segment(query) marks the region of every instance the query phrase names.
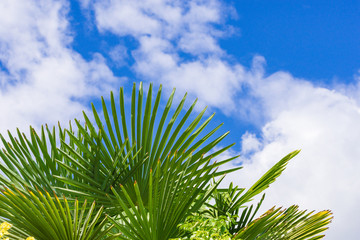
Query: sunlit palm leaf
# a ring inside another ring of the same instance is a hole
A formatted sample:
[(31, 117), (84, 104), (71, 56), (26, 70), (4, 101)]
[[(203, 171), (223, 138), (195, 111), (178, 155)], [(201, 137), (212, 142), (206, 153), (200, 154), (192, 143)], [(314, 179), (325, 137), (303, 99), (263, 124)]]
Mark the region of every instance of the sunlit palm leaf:
[(249, 240), (257, 239), (258, 240), (264, 239), (269, 240), (311, 240), (320, 239), (324, 237), (321, 233), (328, 229), (327, 225), (331, 222), (332, 217), (330, 211), (322, 211), (317, 213), (302, 211), (298, 210), (298, 206), (293, 206), (285, 210), (281, 210), (281, 208), (272, 208), (259, 218), (254, 220), (235, 235), (234, 239)]
[(6, 142), (5, 138), (0, 135), (3, 145), (6, 148), (0, 151), (0, 169), (3, 173), (0, 177), (0, 182), (4, 185), (10, 188), (15, 186), (26, 194), (26, 189), (30, 189), (35, 192), (37, 188), (52, 192), (54, 186), (66, 187), (66, 184), (56, 179), (53, 175), (67, 176), (68, 172), (59, 166), (58, 162), (67, 161), (64, 160), (60, 151), (62, 146), (58, 149), (59, 140), (63, 140), (66, 138), (66, 134), (59, 125), (58, 137), (54, 127), (51, 131), (46, 125), (46, 128), (42, 127), (40, 136), (36, 133), (34, 129), (30, 127), (30, 140), (18, 130), (16, 139), (9, 131), (8, 135), (11, 142)]
[(262, 192), (269, 187), (269, 185), (275, 181), (277, 177), (279, 177), (284, 170), (289, 161), (294, 157), (301, 151), (297, 150), (292, 152), (283, 158), (270, 169), (253, 185), (236, 201), (235, 201), (231, 207), (231, 209), (237, 208), (237, 207), (241, 206), (247, 202), (251, 201), (253, 198), (255, 196)]
[[(230, 185), (228, 189), (218, 190), (214, 192), (213, 197), (215, 201), (214, 205), (206, 204), (214, 210), (210, 213), (214, 216), (230, 214), (235, 215), (239, 214), (239, 210), (244, 207), (245, 204), (251, 201), (257, 195), (261, 193), (268, 188), (270, 184), (274, 182), (281, 174), (290, 160), (297, 155), (301, 151), (297, 150), (292, 152), (283, 158), (278, 162), (271, 168), (254, 184), (246, 191), (243, 189), (238, 189), (238, 187), (233, 188), (232, 183)], [(250, 216), (250, 209), (246, 209), (248, 215)], [(251, 210), (254, 206), (250, 206)], [(256, 209), (258, 209), (259, 205)]]
[[(76, 124), (81, 137), (76, 136), (70, 132), (67, 133), (75, 146), (70, 146), (63, 141), (64, 151), (60, 151), (67, 161), (57, 163), (71, 173), (71, 177), (55, 176), (56, 179), (72, 186), (71, 189), (60, 187), (62, 191), (85, 197), (92, 196), (104, 206), (109, 206), (110, 202), (105, 200), (105, 194), (113, 195), (109, 190), (112, 185), (118, 190), (119, 183), (123, 185), (133, 200), (137, 197), (132, 183), (136, 180), (145, 205), (147, 205), (149, 176), (150, 169), (155, 169), (159, 159), (162, 165), (169, 154), (173, 154), (178, 150), (183, 156), (187, 157), (194, 153), (188, 166), (191, 170), (197, 165), (201, 165), (230, 148), (232, 145), (223, 148), (206, 157), (201, 156), (210, 152), (228, 133), (215, 138), (212, 137), (221, 125), (203, 135), (203, 131), (214, 115), (201, 122), (205, 109), (188, 122), (195, 105), (196, 100), (191, 106), (179, 119), (184, 107), (186, 96), (182, 99), (169, 120), (166, 119), (171, 111), (175, 91), (172, 92), (163, 111), (158, 111), (161, 97), (161, 86), (156, 96), (155, 103), (152, 105), (152, 85), (150, 84), (145, 103), (143, 105), (143, 89), (141, 82), (137, 94), (135, 84), (133, 85), (131, 100), (130, 119), (126, 113), (123, 87), (120, 91), (119, 106), (115, 102), (114, 96), (111, 92), (110, 104), (111, 114), (108, 112), (108, 108), (103, 98), (102, 105), (103, 119), (93, 105), (93, 117), (95, 125), (84, 112), (86, 128), (76, 120)], [(227, 162), (234, 158), (219, 162), (204, 170), (210, 170)], [(214, 175), (221, 175), (227, 172), (238, 170), (236, 169), (219, 172)], [(74, 154), (72, 149), (76, 149), (80, 153)], [(180, 172), (174, 172), (175, 176)], [(181, 168), (175, 171), (182, 171)], [(210, 138), (214, 139), (208, 142)]]
[[(113, 201), (113, 206), (120, 206), (117, 209), (121, 219), (111, 218), (119, 230), (122, 234), (123, 239), (131, 239), (166, 240), (179, 234), (177, 227), (190, 213), (195, 212), (200, 208), (220, 182), (221, 178), (215, 185), (209, 187), (209, 183), (215, 174), (215, 168), (210, 168), (211, 164), (209, 158), (205, 163), (204, 169), (199, 163), (192, 170), (188, 167), (192, 160), (192, 156), (187, 157), (185, 154), (168, 156), (162, 166), (159, 160), (154, 171), (150, 170), (148, 186), (148, 206), (143, 202), (138, 182), (134, 182), (134, 191), (136, 195), (136, 200), (132, 199), (125, 188), (121, 186), (122, 193), (120, 193), (113, 189), (117, 201)], [(124, 193), (124, 197), (120, 196)]]
[[(124, 155), (124, 149), (127, 142), (125, 141), (120, 149), (117, 149), (113, 156), (106, 157), (95, 155), (98, 153), (91, 153), (86, 156), (79, 154), (72, 154), (72, 156), (63, 151), (61, 151), (70, 164), (66, 164), (62, 162), (58, 162), (59, 165), (68, 171), (71, 175), (71, 177), (55, 176), (56, 179), (72, 186), (71, 188), (60, 188), (62, 192), (84, 198), (90, 199), (94, 199), (109, 210), (112, 207), (107, 196), (113, 194), (110, 190), (110, 186), (118, 186), (119, 183), (125, 183), (132, 178), (135, 171), (140, 168), (146, 159), (143, 159), (139, 162), (135, 162), (136, 153), (134, 156), (129, 152)], [(89, 150), (94, 149), (95, 145), (97, 144), (101, 146), (102, 142), (100, 141), (97, 143), (89, 143)], [(64, 143), (65, 148), (69, 152), (73, 152), (72, 147)], [(75, 139), (74, 142), (80, 143)], [(70, 137), (75, 138), (73, 135)]]
[(10, 232), (10, 236), (14, 239), (23, 239), (27, 236), (32, 236), (39, 240), (88, 240), (103, 239), (113, 226), (107, 226), (107, 218), (100, 218), (103, 210), (102, 206), (97, 212), (94, 212), (95, 208), (95, 201), (88, 209), (85, 202), (80, 210), (76, 199), (72, 208), (66, 198), (60, 199), (56, 196), (52, 198), (49, 193), (45, 192), (45, 194), (39, 191), (35, 192), (29, 191), (29, 197), (25, 196), (18, 190), (13, 191), (7, 188), (0, 193), (0, 210), (2, 216), (15, 226), (14, 230)]

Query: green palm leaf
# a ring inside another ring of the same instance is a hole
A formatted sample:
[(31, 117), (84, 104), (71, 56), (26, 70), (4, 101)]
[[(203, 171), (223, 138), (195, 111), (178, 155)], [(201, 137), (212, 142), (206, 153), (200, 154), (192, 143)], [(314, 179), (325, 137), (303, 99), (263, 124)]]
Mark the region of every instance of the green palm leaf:
[[(216, 190), (212, 196), (215, 201), (214, 205), (206, 204), (213, 210), (208, 212), (214, 216), (222, 215), (226, 216), (228, 212), (233, 215), (239, 214), (239, 210), (244, 207), (245, 204), (253, 200), (255, 196), (261, 193), (269, 187), (281, 174), (290, 160), (297, 155), (301, 151), (297, 150), (290, 153), (278, 162), (271, 168), (255, 183), (254, 183), (246, 192), (244, 188), (233, 187), (232, 182), (229, 187), (230, 188)], [(249, 215), (253, 206), (251, 206), (250, 209), (245, 210), (246, 214)], [(256, 209), (257, 210), (260, 206), (263, 198)]]
[[(136, 199), (136, 194), (132, 183), (136, 180), (145, 205), (148, 204), (148, 193), (150, 173), (150, 169), (155, 169), (158, 161), (163, 165), (167, 157), (177, 151), (186, 158), (193, 154), (188, 166), (192, 171), (195, 166), (204, 164), (212, 158), (220, 154), (232, 146), (228, 146), (217, 151), (206, 157), (201, 157), (210, 152), (228, 133), (224, 134), (209, 141), (217, 131), (221, 125), (216, 127), (206, 134), (202, 133), (214, 115), (209, 116), (205, 121), (201, 122), (205, 109), (194, 117), (192, 121), (188, 121), (194, 108), (196, 100), (191, 106), (180, 118), (186, 99), (186, 94), (175, 109), (169, 121), (167, 118), (171, 111), (175, 90), (171, 94), (162, 113), (158, 109), (161, 97), (161, 86), (156, 95), (154, 104), (152, 104), (152, 83), (149, 87), (145, 104), (143, 104), (144, 98), (143, 88), (141, 83), (137, 92), (134, 84), (131, 97), (130, 120), (129, 122), (126, 113), (123, 87), (120, 89), (119, 106), (115, 102), (114, 96), (111, 92), (110, 103), (111, 115), (103, 98), (102, 101), (102, 118), (93, 105), (94, 124), (84, 112), (85, 127), (75, 120), (79, 133), (77, 137), (70, 131), (66, 132), (73, 144), (72, 146), (62, 141), (63, 150), (60, 151), (65, 161), (57, 161), (58, 165), (72, 174), (68, 176), (53, 176), (56, 180), (64, 182), (65, 186), (55, 187), (65, 193), (93, 199), (105, 206), (109, 214), (111, 202), (106, 196), (111, 195), (110, 186), (120, 191), (118, 185), (123, 185), (132, 199)], [(233, 158), (216, 163), (213, 167), (208, 167), (204, 170), (209, 170), (233, 159)], [(223, 175), (224, 173), (237, 170), (237, 168), (214, 174), (216, 176)], [(178, 171), (172, 174), (178, 175)], [(181, 167), (185, 166), (178, 163)]]
[(249, 240), (257, 239), (276, 240), (310, 240), (321, 239), (325, 236), (320, 234), (329, 228), (327, 226), (331, 221), (332, 217), (330, 211), (323, 211), (316, 213), (312, 212), (300, 211), (297, 206), (292, 206), (285, 210), (281, 210), (281, 208), (273, 208), (269, 210), (259, 218), (253, 221), (246, 227), (242, 229), (235, 235), (234, 239)]
[(9, 236), (13, 239), (23, 239), (27, 236), (32, 236), (39, 240), (80, 240), (111, 239), (110, 237), (104, 239), (113, 226), (108, 226), (106, 218), (102, 218), (103, 206), (95, 213), (95, 203), (94, 201), (88, 209), (86, 200), (80, 210), (77, 199), (74, 201), (73, 206), (70, 206), (66, 198), (60, 199), (56, 196), (52, 198), (49, 193), (45, 192), (45, 194), (39, 191), (36, 192), (28, 191), (28, 196), (23, 195), (21, 191), (15, 189), (15, 191), (5, 188), (0, 195), (0, 200), (1, 216), (6, 219), (15, 226), (14, 231), (12, 229)]
[(147, 195), (148, 203), (146, 206), (143, 200), (138, 182), (133, 183), (136, 200), (132, 199), (127, 190), (121, 185), (122, 192), (118, 192), (113, 188), (113, 192), (117, 199), (112, 201), (114, 206), (119, 206), (117, 210), (120, 217), (119, 219), (112, 217), (111, 220), (116, 226), (122, 234), (120, 238), (127, 239), (131, 239), (166, 240), (179, 235), (177, 227), (190, 214), (199, 210), (199, 209), (218, 185), (222, 178), (214, 185), (210, 187), (209, 184), (215, 174), (216, 168), (211, 168), (210, 159), (207, 160), (204, 167), (198, 163), (192, 168), (188, 167), (192, 160), (192, 156), (187, 157), (185, 154), (179, 155), (176, 154), (167, 158), (163, 164), (158, 161), (154, 171), (150, 170)]
[(271, 168), (254, 184), (241, 196), (233, 202), (230, 206), (230, 212), (237, 208), (241, 207), (242, 206), (246, 203), (252, 200), (253, 198), (254, 197), (268, 188), (270, 184), (274, 182), (281, 174), (285, 169), (288, 162), (300, 152), (300, 150), (297, 150), (290, 153), (283, 158), (278, 162)]
[(0, 137), (5, 148), (0, 151), (0, 157), (3, 161), (0, 161), (0, 170), (4, 173), (0, 175), (0, 183), (10, 188), (15, 186), (26, 194), (26, 189), (30, 189), (35, 192), (37, 188), (52, 192), (54, 186), (68, 187), (62, 182), (57, 180), (53, 175), (59, 175), (63, 176), (68, 174), (67, 171), (59, 166), (58, 162), (66, 161), (60, 152), (63, 147), (58, 148), (57, 143), (59, 142), (58, 138), (63, 141), (66, 137), (66, 134), (59, 125), (58, 136), (57, 138), (55, 128), (51, 131), (46, 125), (46, 128), (42, 127), (40, 136), (36, 133), (34, 129), (30, 127), (30, 138), (28, 139), (25, 134), (21, 133), (18, 129), (17, 133), (17, 137), (15, 137), (8, 131), (8, 136), (11, 142), (7, 142), (1, 134)]

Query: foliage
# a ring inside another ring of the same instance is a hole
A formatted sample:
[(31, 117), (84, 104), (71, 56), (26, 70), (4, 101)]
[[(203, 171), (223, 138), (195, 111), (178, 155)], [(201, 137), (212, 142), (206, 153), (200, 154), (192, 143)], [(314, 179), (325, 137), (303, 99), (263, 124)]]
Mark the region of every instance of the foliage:
[(317, 213), (304, 211), (300, 211), (296, 205), (284, 210), (280, 208), (272, 208), (258, 218), (250, 222), (233, 235), (228, 231), (238, 224), (237, 216), (231, 215), (228, 212), (227, 216), (222, 215), (217, 217), (213, 217), (201, 214), (190, 216), (186, 219), (185, 223), (180, 224), (179, 228), (185, 232), (187, 236), (180, 238), (175, 239), (177, 240), (195, 239), (198, 240), (212, 239), (221, 240), (235, 239), (248, 240), (256, 239), (277, 240), (283, 240), (294, 239), (298, 240), (305, 239), (320, 239), (324, 237), (324, 235), (318, 235), (328, 229), (325, 226), (331, 222), (331, 216), (330, 211), (322, 211)]
[(177, 239), (194, 239), (201, 240), (203, 239), (230, 240), (232, 236), (229, 232), (229, 229), (233, 224), (235, 220), (234, 217), (229, 214), (226, 216), (220, 216), (215, 218), (207, 215), (199, 214), (195, 214), (187, 217), (186, 221), (179, 225), (179, 229), (185, 233), (185, 237), (179, 238)]
[(250, 207), (246, 207), (246, 204), (251, 201), (252, 201), (255, 196), (261, 193), (268, 188), (270, 184), (276, 180), (281, 174), (290, 160), (300, 152), (298, 151), (294, 151), (283, 158), (270, 169), (254, 184), (246, 191), (237, 187), (233, 187), (233, 184), (231, 183), (228, 189), (220, 190), (215, 190), (212, 197), (215, 201), (215, 205), (206, 205), (210, 208), (207, 211), (211, 216), (216, 217), (221, 216), (225, 216), (229, 214), (233, 216), (240, 216), (240, 218), (231, 226), (229, 230), (231, 234), (234, 234), (244, 227), (250, 223), (258, 211), (264, 199), (265, 195), (263, 195), (260, 201), (255, 209), (254, 209), (252, 204)]
[[(193, 156), (187, 157), (183, 155), (178, 156), (176, 154), (167, 158), (162, 169), (160, 161), (158, 161), (155, 171), (150, 170), (149, 186), (148, 191), (148, 205), (146, 206), (142, 199), (139, 186), (136, 181), (134, 184), (136, 195), (136, 201), (132, 200), (123, 186), (121, 186), (126, 198), (126, 202), (121, 198), (118, 192), (112, 189), (117, 198), (113, 205), (117, 205), (122, 206), (117, 210), (122, 219), (130, 219), (120, 224), (112, 220), (123, 234), (120, 238), (141, 239), (167, 239), (177, 234), (177, 225), (185, 220), (188, 212), (197, 212), (203, 204), (208, 198), (212, 191), (216, 188), (217, 184), (209, 188), (208, 183), (213, 175), (214, 170), (208, 167), (210, 160), (207, 161), (203, 167), (200, 163), (190, 166)], [(131, 206), (127, 210), (127, 205)]]
[[(22, 194), (20, 191), (14, 192), (9, 189), (5, 189), (0, 196), (0, 205), (2, 210), (2, 216), (10, 221), (29, 235), (36, 236), (37, 239), (49, 239), (60, 240), (64, 239), (75, 240), (80, 239), (84, 240), (91, 239), (102, 239), (112, 227), (105, 227), (107, 218), (100, 219), (103, 208), (101, 208), (94, 215), (95, 203), (94, 201), (89, 210), (86, 207), (86, 200), (80, 210), (76, 199), (74, 203), (73, 211), (71, 211), (67, 200), (65, 197), (61, 201), (56, 195), (53, 199), (48, 192), (44, 196), (39, 190), (35, 193), (30, 191), (28, 197)], [(23, 239), (25, 234), (18, 232), (13, 232), (13, 239)]]
[[(75, 119), (75, 126), (69, 125), (68, 129), (44, 126), (38, 134), (31, 126), (29, 137), (18, 130), (16, 136), (8, 132), (9, 143), (0, 135), (4, 148), (0, 152), (0, 183), (3, 187), (0, 196), (0, 217), (13, 225), (8, 235), (15, 239), (22, 239), (27, 236), (34, 236), (37, 240), (60, 239), (139, 239), (165, 240), (171, 238), (210, 239), (280, 239), (285, 236), (295, 239), (317, 239), (330, 221), (330, 211), (313, 214), (300, 211), (294, 206), (286, 210), (272, 209), (259, 218), (253, 220), (264, 198), (254, 207), (248, 204), (268, 187), (282, 173), (290, 159), (296, 155), (298, 151), (291, 153), (281, 160), (253, 185), (247, 190), (230, 185), (229, 189), (219, 189), (218, 185), (226, 173), (236, 171), (242, 167), (219, 171), (218, 168), (237, 157), (214, 162), (212, 159), (229, 149), (233, 144), (222, 148), (217, 147), (228, 133), (217, 135), (220, 125), (207, 131), (214, 114), (203, 120), (206, 108), (196, 115), (192, 114), (197, 100), (184, 112), (186, 93), (177, 106), (172, 106), (175, 90), (170, 95), (163, 110), (160, 110), (162, 88), (160, 87), (153, 102), (151, 83), (145, 97), (142, 83), (137, 91), (134, 83), (128, 110), (123, 88), (120, 89), (117, 105), (114, 93), (110, 94), (110, 107), (102, 97), (100, 112), (92, 104), (92, 116), (83, 112), (83, 121)], [(209, 204), (209, 199), (214, 199), (215, 204)], [(89, 207), (86, 202), (93, 202)], [(130, 109), (130, 115), (125, 114)]]
[(235, 234), (234, 239), (248, 240), (253, 239), (280, 240), (290, 240), (294, 239), (298, 240), (307, 239), (320, 239), (324, 237), (324, 235), (318, 235), (328, 229), (325, 226), (330, 223), (332, 218), (330, 211), (322, 211), (314, 214), (313, 212), (308, 213), (305, 211), (299, 211), (297, 206), (294, 205), (287, 209), (283, 210), (280, 208), (273, 208), (269, 210), (259, 218), (251, 222), (245, 227)]
[(296, 151), (287, 155), (276, 164), (246, 191), (230, 184), (229, 188), (225, 189), (217, 189), (212, 193), (213, 205), (206, 203), (207, 208), (200, 211), (198, 215), (188, 217), (185, 223), (179, 225), (180, 229), (184, 230), (187, 234), (183, 239), (230, 239), (265, 239), (269, 240), (288, 239), (321, 239), (325, 235), (319, 235), (327, 229), (326, 225), (330, 223), (332, 218), (330, 211), (322, 211), (318, 213), (303, 211), (298, 210), (298, 206), (292, 206), (284, 210), (280, 208), (273, 208), (268, 211), (257, 219), (253, 220), (265, 198), (265, 194), (263, 194), (255, 209), (253, 205), (245, 206), (255, 196), (268, 188), (270, 183), (274, 182), (284, 169), (290, 159), (300, 152)]

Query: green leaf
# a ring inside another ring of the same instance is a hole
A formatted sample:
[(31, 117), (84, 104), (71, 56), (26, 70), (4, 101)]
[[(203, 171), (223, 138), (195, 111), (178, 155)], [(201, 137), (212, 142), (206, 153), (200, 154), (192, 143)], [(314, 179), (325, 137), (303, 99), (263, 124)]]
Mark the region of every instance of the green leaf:
[(325, 236), (320, 234), (327, 230), (326, 225), (330, 224), (332, 217), (330, 211), (323, 211), (316, 213), (312, 212), (300, 211), (296, 205), (284, 210), (280, 208), (272, 208), (260, 217), (251, 222), (247, 226), (242, 229), (235, 235), (234, 239), (250, 240), (254, 239), (279, 240), (295, 240), (316, 239), (320, 239)]
[[(10, 231), (11, 235), (16, 239), (23, 238), (27, 236), (32, 236), (39, 240), (47, 240), (51, 239), (58, 240), (91, 240), (103, 235), (104, 231), (108, 232), (113, 226), (104, 225), (106, 220), (100, 218), (103, 210), (102, 206), (96, 213), (93, 212), (95, 208), (95, 201), (88, 210), (86, 207), (86, 200), (83, 206), (79, 218), (78, 201), (74, 200), (74, 212), (70, 212), (71, 207), (65, 197), (59, 199), (56, 195), (52, 197), (49, 193), (45, 192), (45, 195), (40, 191), (33, 192), (29, 190), (27, 196), (23, 195), (19, 190), (15, 189), (15, 192), (7, 188), (2, 190), (2, 194), (0, 194), (0, 209), (3, 217), (9, 222), (15, 226), (15, 231)], [(110, 236), (103, 239), (111, 239)], [(85, 219), (82, 218), (85, 214)]]

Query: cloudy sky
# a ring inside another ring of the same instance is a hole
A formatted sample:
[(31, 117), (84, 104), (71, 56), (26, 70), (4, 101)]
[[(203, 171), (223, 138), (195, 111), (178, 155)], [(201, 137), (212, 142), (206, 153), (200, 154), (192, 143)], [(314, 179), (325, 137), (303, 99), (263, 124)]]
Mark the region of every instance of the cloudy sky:
[(339, 0), (296, 0), (292, 1), (272, 0), (192, 0), (186, 1), (138, 0), (0, 0), (0, 132), (13, 131), (18, 127), (26, 131), (29, 125), (37, 127), (45, 123), (52, 125), (59, 121), (65, 123), (78, 116), (102, 95), (107, 97), (111, 90), (117, 91), (123, 85), (128, 96), (133, 82), (153, 82), (156, 88), (162, 83), (166, 93), (176, 86), (178, 97), (188, 91), (190, 99), (199, 98), (199, 108), (209, 106), (209, 113), (216, 112), (215, 123), (225, 122), (223, 129), (232, 131), (225, 143), (236, 142), (235, 147), (227, 155), (242, 155), (232, 165), (243, 164), (245, 168), (227, 177), (225, 182), (233, 181), (241, 186), (248, 186), (283, 156), (295, 149), (302, 149), (301, 153), (289, 164), (287, 170), (267, 192), (266, 207), (298, 204), (303, 209), (317, 210), (332, 209), (335, 217), (326, 239), (356, 239), (360, 234), (359, 204), (360, 198), (360, 2), (356, 0), (343, 1)]

